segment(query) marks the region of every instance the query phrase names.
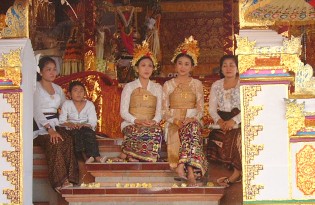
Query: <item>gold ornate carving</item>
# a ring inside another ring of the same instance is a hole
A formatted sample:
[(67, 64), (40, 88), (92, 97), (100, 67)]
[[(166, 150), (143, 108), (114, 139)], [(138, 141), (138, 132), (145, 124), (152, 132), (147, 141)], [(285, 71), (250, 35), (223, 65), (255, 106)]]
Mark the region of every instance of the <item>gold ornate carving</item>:
[(250, 68), (255, 65), (255, 56), (253, 55), (239, 55), (238, 58), (238, 63), (239, 61), (238, 66), (239, 72), (240, 74), (244, 73)]
[(286, 118), (288, 122), (288, 128), (289, 134), (290, 136), (295, 135), (297, 131), (305, 127), (305, 116), (304, 111), (305, 107), (305, 103), (297, 103), (295, 98), (294, 100), (284, 99), (285, 100), (286, 108)]
[(243, 133), (243, 139), (244, 149), (242, 159), (243, 163), (244, 162), (243, 166), (243, 170), (245, 175), (244, 182), (244, 200), (250, 200), (255, 199), (255, 197), (259, 192), (259, 190), (265, 187), (262, 185), (256, 185), (251, 183), (255, 178), (255, 176), (259, 174), (259, 171), (263, 169), (263, 165), (257, 164), (251, 164), (253, 159), (255, 158), (264, 147), (263, 145), (255, 145), (251, 143), (257, 135), (259, 131), (263, 130), (263, 125), (252, 125), (251, 121), (260, 113), (258, 112), (264, 108), (261, 106), (251, 106), (250, 104), (255, 96), (257, 96), (258, 91), (261, 91), (261, 86), (244, 85), (242, 88), (242, 94), (243, 98), (242, 111), (244, 113), (242, 121)]
[(244, 73), (249, 69), (254, 67), (255, 70), (270, 70), (275, 67), (269, 66), (257, 66), (255, 60), (258, 58), (280, 58), (280, 65), (275, 66), (278, 69), (282, 69), (286, 72), (287, 71), (292, 71), (296, 73), (301, 66), (301, 62), (299, 56), (301, 52), (301, 38), (292, 36), (290, 40), (284, 40), (283, 46), (264, 47), (256, 47), (256, 41), (249, 41), (247, 37), (241, 37), (235, 34), (237, 42), (237, 48), (235, 52), (239, 59), (239, 70), (240, 74)]
[(22, 137), (20, 131), (20, 122), (21, 113), (20, 115), (21, 103), (21, 97), (22, 93), (18, 92), (12, 92), (3, 94), (3, 98), (7, 100), (7, 101), (11, 106), (14, 109), (13, 112), (3, 112), (3, 118), (7, 118), (7, 122), (14, 128), (14, 132), (4, 132), (3, 137), (8, 139), (6, 140), (10, 143), (13, 150), (7, 151), (6, 150), (2, 151), (2, 156), (6, 158), (13, 168), (13, 170), (7, 171), (3, 171), (3, 176), (6, 176), (8, 181), (13, 185), (14, 185), (14, 189), (4, 189), (3, 192), (11, 202), (13, 204), (22, 204), (23, 192), (23, 187), (22, 183), (23, 179), (23, 159), (22, 155), (23, 151), (23, 142)]
[(295, 74), (298, 69), (299, 63), (300, 62), (301, 62), (298, 54), (281, 54), (281, 64), (286, 66), (288, 69), (289, 70), (294, 72)]
[(25, 0), (15, 0), (14, 4), (7, 11), (5, 20), (7, 27), (5, 27), (1, 30), (0, 31), (0, 38), (16, 38), (27, 37), (29, 36), (28, 23), (28, 9), (29, 1)]
[(309, 145), (305, 145), (296, 155), (296, 178), (297, 186), (301, 192), (302, 191), (305, 195), (313, 195), (315, 191), (315, 150), (313, 146)]
[(87, 70), (95, 70), (95, 57), (92, 50), (89, 50), (89, 51), (85, 53), (84, 58), (84, 65), (85, 63), (84, 68)]
[(12, 145), (10, 146), (15, 148), (15, 150), (19, 150), (19, 141), (18, 137), (19, 137), (17, 133), (12, 133), (4, 132), (3, 135), (4, 138), (7, 138), (7, 142), (8, 142)]
[[(0, 74), (0, 80), (12, 81), (12, 87), (15, 88), (20, 86), (21, 82), (21, 69), (22, 65), (20, 57), (21, 49), (22, 48), (19, 48), (15, 50), (10, 50), (10, 52), (5, 54), (5, 53), (2, 54), (0, 59), (0, 73), (2, 70), (3, 75)], [(0, 88), (1, 90), (1, 85)], [(6, 88), (8, 87), (7, 85)]]

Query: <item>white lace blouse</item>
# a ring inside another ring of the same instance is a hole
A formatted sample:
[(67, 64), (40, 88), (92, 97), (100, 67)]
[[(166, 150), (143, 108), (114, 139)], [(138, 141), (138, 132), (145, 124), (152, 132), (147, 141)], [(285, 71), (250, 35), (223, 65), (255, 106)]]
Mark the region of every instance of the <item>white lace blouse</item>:
[(34, 93), (34, 98), (33, 109), (34, 119), (36, 123), (38, 126), (39, 130), (33, 132), (33, 137), (35, 138), (39, 135), (43, 135), (48, 134), (48, 133), (44, 127), (46, 125), (49, 123), (52, 128), (56, 128), (54, 127), (60, 124), (58, 118), (56, 118), (48, 120), (45, 118), (49, 116), (49, 115), (44, 116), (44, 113), (57, 113), (58, 108), (60, 107), (65, 100), (66, 99), (63, 91), (61, 87), (60, 86), (53, 83), (52, 85), (54, 89), (55, 93), (51, 95), (41, 86), (40, 82), (36, 82), (36, 89)]
[[(220, 119), (221, 119), (217, 112), (217, 110), (228, 112), (230, 112), (233, 108), (237, 108), (240, 109), (240, 86), (239, 81), (237, 84), (235, 88), (233, 88), (225, 90), (224, 87), (224, 79), (221, 79), (217, 81), (211, 86), (211, 88), (209, 100), (209, 112), (215, 123)], [(241, 113), (239, 113), (239, 114), (232, 118), (238, 125), (241, 121)]]
[[(129, 111), (130, 99), (132, 92), (137, 88), (142, 87), (142, 86), (139, 79), (137, 79), (125, 85), (121, 95), (120, 112), (120, 114), (124, 121), (123, 121), (121, 125), (121, 129), (125, 128), (126, 126), (134, 124), (134, 120), (136, 119)], [(162, 87), (160, 84), (149, 81), (147, 88), (147, 90), (157, 97), (157, 102), (156, 106), (155, 117), (152, 119), (158, 123), (160, 122), (162, 117), (161, 115), (161, 111), (162, 91)]]
[(97, 117), (94, 104), (91, 101), (87, 100), (85, 105), (81, 112), (79, 113), (72, 100), (67, 100), (63, 103), (62, 107), (61, 112), (59, 116), (59, 123), (62, 124), (66, 122), (79, 123), (85, 123), (91, 125), (91, 126), (94, 131), (97, 124)]

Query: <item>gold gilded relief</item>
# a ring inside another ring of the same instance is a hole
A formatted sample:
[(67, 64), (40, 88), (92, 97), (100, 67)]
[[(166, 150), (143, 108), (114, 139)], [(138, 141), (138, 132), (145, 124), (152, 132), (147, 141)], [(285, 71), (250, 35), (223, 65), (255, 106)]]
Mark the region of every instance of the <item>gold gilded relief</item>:
[(286, 114), (285, 116), (288, 122), (288, 126), (289, 136), (295, 135), (297, 132), (299, 130), (305, 127), (305, 115), (304, 111), (305, 107), (305, 103), (297, 103), (296, 99), (292, 100), (288, 99), (283, 99), (285, 100), (286, 108)]
[(277, 69), (281, 68), (284, 72), (291, 71), (295, 73), (298, 71), (301, 63), (299, 56), (301, 53), (301, 38), (292, 36), (291, 39), (283, 41), (283, 46), (263, 47), (255, 47), (257, 42), (253, 41), (249, 41), (247, 37), (242, 37), (238, 35), (235, 35), (237, 42), (237, 48), (234, 54), (238, 55), (239, 63), (239, 70), (240, 74), (245, 73), (249, 68), (255, 67), (255, 70), (269, 70), (273, 68), (272, 66), (266, 66), (256, 65), (256, 60), (263, 58), (268, 59), (273, 59), (280, 58), (280, 65), (276, 66)]
[(241, 74), (245, 73), (248, 69), (254, 66), (255, 66), (255, 57), (257, 56), (251, 55), (239, 55), (238, 58), (238, 63), (239, 61), (238, 65), (239, 73)]
[(11, 147), (15, 148), (15, 150), (19, 151), (20, 149), (19, 144), (19, 140), (18, 136), (19, 137), (18, 133), (14, 133), (4, 132), (3, 135), (4, 138), (7, 138), (7, 142), (9, 142), (11, 146)]
[(28, 21), (28, 16), (29, 12), (28, 11), (29, 1), (27, 0), (15, 0), (14, 4), (7, 11), (5, 19), (6, 27), (5, 27), (1, 30), (0, 31), (0, 39), (3, 38), (16, 38), (27, 37), (29, 36)]
[(296, 155), (296, 177), (297, 186), (301, 192), (305, 195), (313, 195), (315, 191), (315, 150), (313, 146), (309, 145), (305, 145)]
[(7, 188), (3, 190), (3, 194), (7, 195), (7, 197), (11, 202), (13, 204), (22, 204), (23, 190), (22, 192), (23, 187), (22, 183), (23, 179), (23, 162), (22, 155), (23, 151), (22, 142), (20, 131), (20, 122), (21, 97), (22, 93), (18, 92), (13, 92), (11, 93), (7, 93), (3, 94), (3, 98), (9, 103), (14, 110), (13, 112), (7, 112), (3, 113), (3, 118), (6, 118), (8, 123), (14, 128), (14, 132), (4, 132), (3, 137), (7, 139), (11, 146), (15, 150), (5, 151), (7, 150), (2, 151), (2, 157), (6, 158), (7, 162), (11, 163), (12, 170), (3, 171), (2, 175), (6, 177), (7, 179), (14, 187), (12, 190)]
[(262, 106), (251, 106), (250, 104), (259, 91), (261, 91), (261, 86), (246, 86), (246, 85), (242, 87), (243, 96), (243, 100), (242, 111), (246, 117), (243, 117), (242, 121), (243, 125), (242, 124), (243, 130), (243, 144), (245, 145), (243, 149), (242, 161), (244, 162), (243, 167), (245, 177), (243, 180), (244, 196), (243, 196), (245, 200), (253, 200), (258, 193), (259, 195), (259, 190), (265, 187), (261, 185), (252, 184), (252, 182), (259, 173), (259, 171), (263, 169), (263, 165), (259, 164), (251, 164), (254, 158), (259, 155), (260, 151), (265, 147), (262, 145), (256, 145), (252, 144), (252, 142), (258, 134), (259, 132), (263, 130), (263, 125), (252, 125), (251, 123), (263, 108)]
[(89, 51), (85, 53), (84, 58), (84, 64), (85, 64), (84, 66), (85, 70), (95, 70), (95, 56), (92, 50), (89, 50)]
[[(22, 65), (20, 57), (21, 52), (21, 48), (17, 48), (19, 49), (12, 50), (11, 49), (9, 53), (3, 53), (0, 58), (0, 80), (5, 81), (12, 81), (12, 85), (8, 86), (7, 85), (3, 88), (7, 89), (9, 87), (15, 88), (20, 86), (21, 82), (21, 69)], [(2, 86), (0, 86), (1, 90)]]

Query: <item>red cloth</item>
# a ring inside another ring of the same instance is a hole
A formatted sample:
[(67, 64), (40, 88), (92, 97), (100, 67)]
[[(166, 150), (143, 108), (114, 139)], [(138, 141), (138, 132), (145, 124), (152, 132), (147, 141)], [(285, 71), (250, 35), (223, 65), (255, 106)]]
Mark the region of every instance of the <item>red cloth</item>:
[(308, 0), (307, 2), (314, 7), (315, 7), (315, 0)]
[(133, 31), (132, 31), (128, 34), (125, 33), (123, 27), (121, 30), (121, 37), (123, 44), (127, 50), (127, 52), (131, 55), (133, 55), (134, 50), (133, 37)]

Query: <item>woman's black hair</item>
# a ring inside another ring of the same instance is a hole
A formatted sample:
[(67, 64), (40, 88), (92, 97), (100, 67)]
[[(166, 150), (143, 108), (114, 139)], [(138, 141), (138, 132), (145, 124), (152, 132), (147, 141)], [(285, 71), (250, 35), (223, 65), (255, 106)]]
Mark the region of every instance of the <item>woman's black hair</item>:
[[(42, 57), (39, 61), (38, 68), (39, 66), (40, 70), (41, 72), (45, 66), (49, 63), (52, 63), (56, 65), (56, 64), (55, 60), (48, 56), (46, 56)], [(42, 78), (42, 76), (40, 75), (41, 74), (37, 72), (37, 81), (40, 81)]]
[(151, 58), (152, 57), (146, 56), (141, 57), (136, 63), (135, 66), (137, 66), (138, 67), (140, 62), (145, 59), (150, 59), (153, 65), (154, 66), (153, 62)]
[(182, 53), (181, 53), (177, 55), (174, 61), (175, 65), (177, 61), (180, 57), (188, 57), (191, 61), (192, 66), (193, 66), (195, 65), (194, 61), (190, 55)]
[[(225, 60), (229, 59), (233, 60), (236, 65), (237, 69), (238, 72), (238, 60), (236, 56), (234, 55), (225, 55), (221, 57), (220, 62), (220, 68), (219, 75), (220, 73), (220, 78), (224, 78), (225, 77), (222, 71), (222, 67)], [(238, 73), (237, 71), (237, 75), (238, 77)]]
[(76, 86), (80, 86), (83, 87), (83, 88), (85, 92), (85, 87), (83, 83), (79, 81), (72, 81), (69, 85), (68, 91), (71, 93), (72, 89)]

